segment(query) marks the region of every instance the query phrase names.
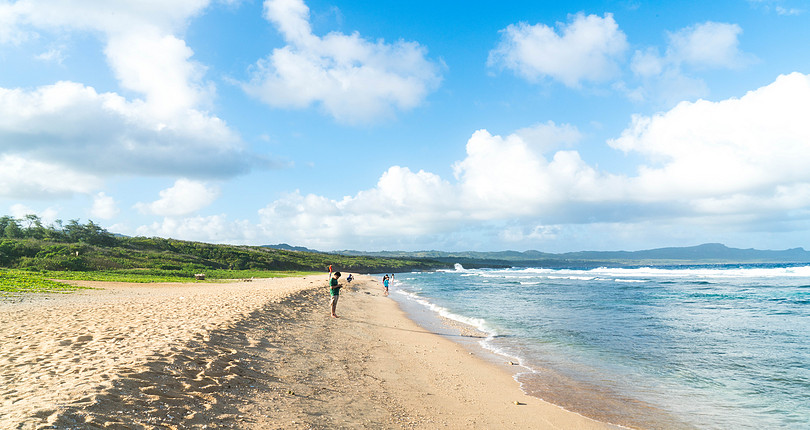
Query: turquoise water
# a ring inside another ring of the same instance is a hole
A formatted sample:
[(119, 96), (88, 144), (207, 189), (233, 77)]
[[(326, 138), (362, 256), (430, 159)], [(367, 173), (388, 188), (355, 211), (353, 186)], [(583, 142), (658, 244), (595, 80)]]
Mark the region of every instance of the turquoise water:
[(620, 269), (602, 268), (590, 270), (529, 269), (464, 270), (459, 265), (455, 271), (397, 274), (391, 294), (397, 300), (479, 328), (488, 335), (481, 345), (506, 360), (515, 361), (516, 379), (526, 392), (576, 412), (608, 422), (640, 428), (773, 428), (810, 429), (810, 267), (758, 266), (676, 267)]

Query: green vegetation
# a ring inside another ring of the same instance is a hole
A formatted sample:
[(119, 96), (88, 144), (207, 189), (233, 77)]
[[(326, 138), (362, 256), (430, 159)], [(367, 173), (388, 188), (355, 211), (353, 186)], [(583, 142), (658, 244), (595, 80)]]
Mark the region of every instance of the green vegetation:
[(84, 288), (50, 280), (38, 275), (16, 271), (2, 271), (0, 274), (0, 297), (10, 294), (27, 292), (48, 293), (63, 293), (70, 292)]
[[(189, 277), (185, 273), (173, 271), (140, 269), (128, 270), (111, 270), (78, 272), (68, 271), (53, 271), (31, 272), (15, 269), (11, 270), (16, 273), (23, 273), (45, 279), (97, 281), (143, 283), (164, 282), (200, 282), (193, 277)], [(242, 271), (222, 270), (206, 271), (205, 282), (212, 281), (219, 282), (224, 279), (232, 279), (236, 280), (258, 278), (295, 277), (310, 275), (315, 272), (289, 271), (256, 271), (246, 270)]]
[(425, 259), (389, 258), (305, 252), (250, 246), (219, 245), (162, 238), (124, 237), (114, 235), (90, 221), (84, 225), (73, 219), (65, 225), (58, 219), (54, 225), (44, 226), (37, 215), (28, 215), (21, 220), (6, 216), (0, 218), (0, 266), (17, 270), (11, 273), (30, 272), (29, 279), (41, 279), (104, 280), (134, 282), (158, 282), (195, 281), (195, 274), (204, 273), (206, 280), (257, 278), (300, 275), (316, 272), (324, 272), (329, 264), (339, 271), (361, 273), (401, 272), (415, 270), (426, 270), (447, 267), (446, 263)]

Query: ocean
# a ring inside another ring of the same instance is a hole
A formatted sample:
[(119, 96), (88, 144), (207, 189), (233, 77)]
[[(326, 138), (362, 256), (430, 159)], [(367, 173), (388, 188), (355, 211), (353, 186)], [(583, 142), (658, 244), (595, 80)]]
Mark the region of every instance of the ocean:
[(396, 274), (390, 295), (416, 320), (437, 333), (454, 334), (447, 321), (473, 326), (483, 334), (476, 337), (453, 336), (468, 340), (488, 358), (512, 370), (523, 391), (572, 411), (603, 421), (635, 428), (764, 429), (810, 429), (810, 266), (761, 265), (677, 266), (578, 270), (533, 268), (467, 270), (456, 264), (456, 270)]

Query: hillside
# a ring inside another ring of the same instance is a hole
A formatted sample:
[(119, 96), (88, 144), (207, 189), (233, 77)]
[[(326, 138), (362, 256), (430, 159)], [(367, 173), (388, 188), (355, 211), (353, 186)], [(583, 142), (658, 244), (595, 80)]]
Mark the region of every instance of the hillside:
[(83, 225), (74, 220), (65, 225), (44, 227), (35, 216), (27, 226), (9, 217), (1, 217), (0, 222), (0, 267), (41, 271), (137, 271), (148, 270), (165, 274), (190, 277), (201, 272), (237, 270), (272, 271), (325, 271), (330, 264), (337, 270), (364, 273), (398, 272), (416, 270), (427, 270), (448, 267), (448, 264), (424, 259), (363, 256), (349, 256), (251, 246), (221, 245), (161, 238), (127, 237), (112, 234), (91, 222)]
[(424, 258), (444, 262), (449, 264), (458, 263), (467, 268), (484, 267), (520, 267), (581, 268), (605, 266), (672, 265), (745, 264), (788, 263), (810, 263), (810, 253), (802, 248), (796, 248), (784, 250), (763, 250), (730, 248), (722, 244), (713, 243), (689, 247), (671, 247), (637, 251), (585, 251), (554, 254), (537, 251), (465, 252), (424, 251), (410, 252), (387, 251), (379, 252), (366, 252), (347, 250), (337, 252), (342, 255), (362, 255), (380, 257), (415, 258)]

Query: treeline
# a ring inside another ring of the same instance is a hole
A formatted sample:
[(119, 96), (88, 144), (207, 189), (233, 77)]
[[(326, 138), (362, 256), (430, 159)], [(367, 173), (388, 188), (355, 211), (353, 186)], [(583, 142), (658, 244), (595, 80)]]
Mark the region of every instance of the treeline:
[(27, 215), (20, 220), (9, 216), (0, 217), (0, 238), (13, 239), (35, 239), (59, 242), (74, 243), (82, 242), (94, 245), (115, 246), (115, 236), (96, 224), (91, 220), (82, 226), (77, 219), (71, 220), (66, 224), (58, 219), (50, 226), (44, 226), (40, 217), (36, 215)]
[(76, 271), (149, 269), (186, 276), (209, 270), (260, 270), (323, 271), (329, 265), (333, 265), (337, 270), (366, 273), (398, 272), (444, 268), (448, 264), (426, 259), (386, 258), (291, 251), (270, 248), (249, 246), (220, 245), (153, 237), (127, 237), (114, 235), (91, 221), (81, 225), (77, 219), (64, 223), (58, 220), (46, 227), (37, 215), (27, 215), (20, 220), (7, 216), (0, 218), (0, 267), (34, 270), (63, 270)]

